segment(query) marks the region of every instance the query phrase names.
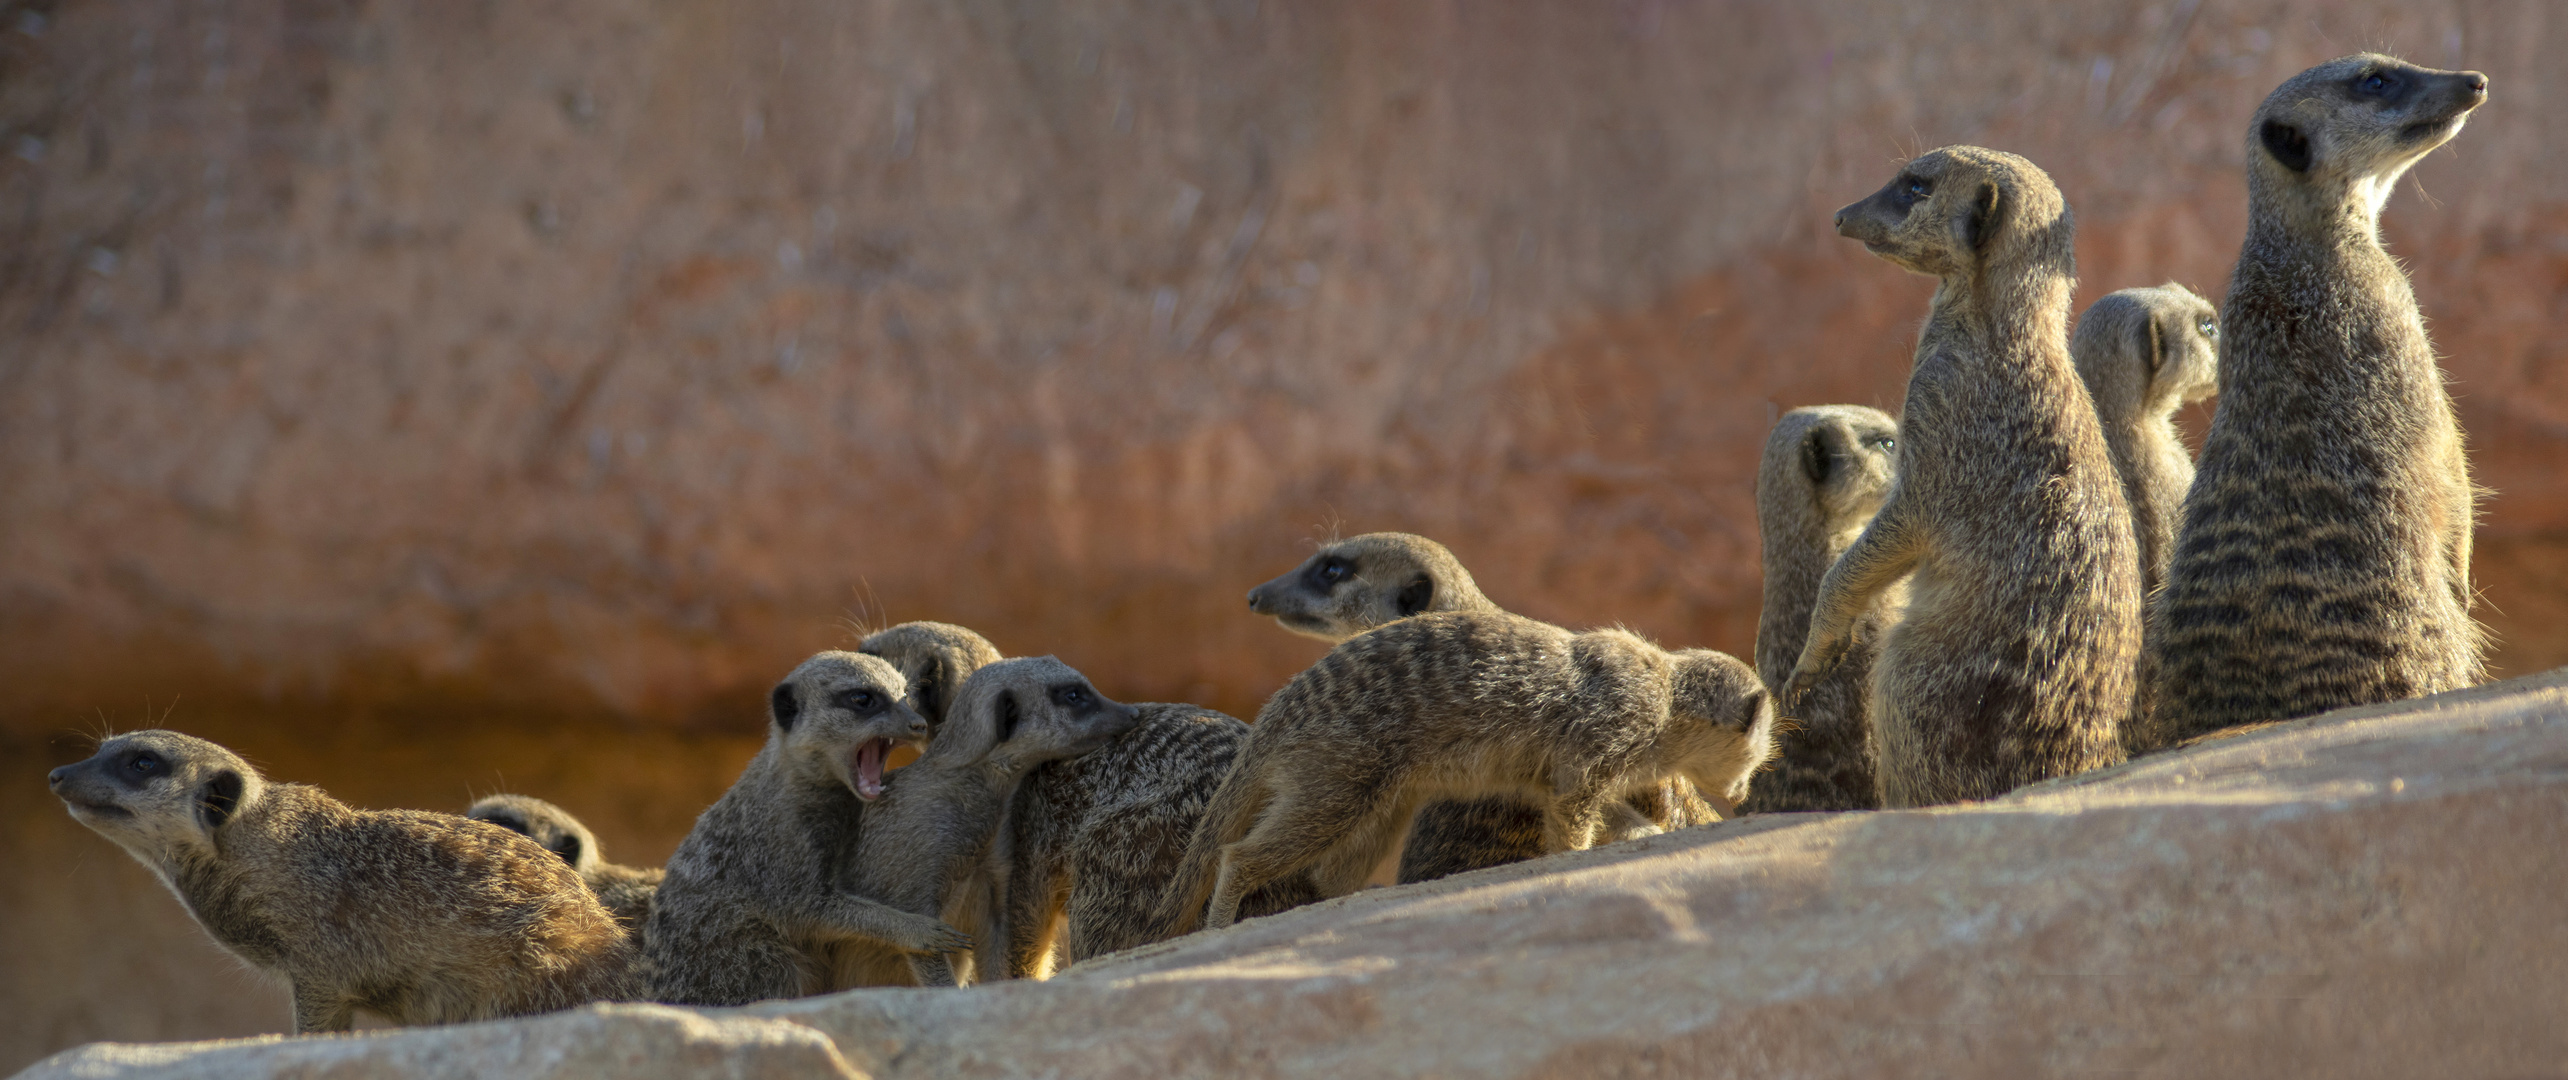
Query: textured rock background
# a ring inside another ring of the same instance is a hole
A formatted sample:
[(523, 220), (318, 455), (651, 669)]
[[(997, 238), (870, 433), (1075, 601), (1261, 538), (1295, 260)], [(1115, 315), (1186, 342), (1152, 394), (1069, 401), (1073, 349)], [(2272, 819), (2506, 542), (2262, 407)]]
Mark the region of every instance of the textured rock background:
[(34, 1071), (32, 1077), (466, 1076), (571, 1077), (729, 1076), (1008, 1077), (1328, 1076), (1849, 1078), (1891, 1076), (2365, 1077), (2554, 1075), (2568, 1048), (2556, 1009), (2568, 980), (2558, 903), (2568, 872), (2554, 836), (2568, 805), (2568, 672), (2509, 685), (2298, 722), (1967, 807), (1930, 811), (1756, 818), (1410, 887), (1374, 891), (1091, 963), (1048, 982), (948, 991), (876, 990), (734, 1011), (598, 1006), (571, 1015), (352, 1039), (156, 1047), (91, 1046)]
[(68, 822), (34, 784), (37, 766), (81, 757), (76, 731), (163, 717), (361, 804), (448, 807), (506, 785), (582, 811), (623, 858), (657, 860), (748, 754), (762, 684), (857, 621), (939, 617), (978, 626), (1011, 651), (1059, 653), (1119, 698), (1197, 700), (1244, 714), (1318, 650), (1241, 611), (1244, 589), (1290, 565), (1322, 530), (1414, 529), (1449, 539), (1496, 600), (1533, 616), (1748, 652), (1755, 613), (1754, 453), (1779, 409), (1834, 400), (1896, 407), (1927, 286), (1829, 234), (1827, 212), (1877, 187), (1907, 152), (1963, 140), (2019, 151), (2050, 168), (2081, 215), (2082, 296), (2174, 278), (2217, 295), (2241, 233), (2243, 122), (2274, 83), (2311, 62), (2367, 46), (2491, 73), (2493, 103), (2397, 195), (2387, 226), (2434, 324), (2490, 501), (2477, 558), (2506, 672), (2568, 662), (2568, 112), (2568, 19), (2544, 3), (2349, 3), (1429, 2), (954, 4), (773, 0), (402, 5), (341, 0), (0, 3), (0, 712), (4, 855), (30, 870), (0, 882), (0, 1068), (77, 1041), (272, 1031), (282, 1000), (218, 956), (130, 860)]

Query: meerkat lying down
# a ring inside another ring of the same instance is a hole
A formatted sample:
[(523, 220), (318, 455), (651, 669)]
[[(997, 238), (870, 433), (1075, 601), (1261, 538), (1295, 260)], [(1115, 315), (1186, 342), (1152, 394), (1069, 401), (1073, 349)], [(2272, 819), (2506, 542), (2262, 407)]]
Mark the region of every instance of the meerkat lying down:
[(123, 847), (165, 883), (220, 945), (253, 966), (290, 981), (297, 1032), (348, 1031), (359, 1009), (401, 1024), (437, 1024), (544, 1013), (594, 1001), (638, 997), (634, 949), (627, 936), (568, 865), (525, 836), (484, 822), (424, 811), (353, 809), (310, 786), (269, 782), (238, 756), (211, 742), (171, 731), (148, 730), (110, 738), (86, 761), (51, 770), (49, 785), (77, 820)]
[(1307, 867), (1325, 896), (1355, 890), (1427, 800), (1512, 793), (1542, 807), (1546, 853), (1590, 847), (1608, 802), (1675, 777), (1733, 799), (1744, 796), (1750, 774), (1772, 754), (1773, 701), (1753, 670), (1734, 658), (1706, 650), (1667, 651), (1619, 629), (1579, 633), (1503, 613), (1456, 612), (1412, 617), (1351, 639), (1289, 682), (1264, 705), (1248, 743), (1198, 826), (1161, 914), (1164, 927), (1183, 932), (1200, 916), (1208, 927), (1228, 926), (1249, 891)]

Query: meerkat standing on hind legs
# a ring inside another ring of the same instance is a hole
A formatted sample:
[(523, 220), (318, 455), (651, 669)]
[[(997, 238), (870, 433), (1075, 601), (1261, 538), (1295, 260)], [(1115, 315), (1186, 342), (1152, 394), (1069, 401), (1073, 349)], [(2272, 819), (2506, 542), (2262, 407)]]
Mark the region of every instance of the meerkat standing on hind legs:
[[(951, 701), (949, 721), (919, 760), (892, 777), (879, 804), (868, 810), (853, 859), (848, 862), (840, 884), (849, 891), (919, 915), (943, 912), (953, 892), (979, 869), (1019, 781), (1035, 766), (1088, 754), (1131, 730), (1139, 720), (1136, 708), (1106, 699), (1076, 671), (1050, 657), (1001, 660), (974, 670)], [(919, 986), (959, 986), (953, 963), (943, 954), (911, 952), (907, 958)]]
[(2249, 226), (2222, 315), (2218, 409), (2206, 436), (2165, 584), (2150, 616), (2150, 717), (2138, 747), (2163, 746), (2222, 729), (2469, 686), (2484, 679), (2484, 632), (2470, 617), (2469, 565), (2478, 492), (2470, 478), (2460, 429), (2405, 273), (2379, 243), (2378, 218), (2398, 179), (2422, 157), (2454, 136), (2489, 93), (2483, 74), (2429, 69), (2366, 53), (2331, 61), (2286, 80), (2261, 106), (2248, 127)]
[[(1764, 588), (1755, 655), (1760, 676), (1774, 692), (1784, 689), (1807, 640), (1812, 608), (1827, 570), (1876, 513), (1893, 483), (1898, 422), (1875, 408), (1838, 405), (1797, 408), (1778, 420), (1763, 451), (1756, 489)], [(1872, 809), (1880, 806), (1868, 705), (1873, 664), (1882, 637), (1904, 603), (1904, 587), (1889, 587), (1857, 618), (1848, 652), (1777, 739), (1777, 759), (1755, 779), (1741, 813)]]
[(238, 756), (213, 743), (167, 730), (147, 730), (106, 739), (91, 759), (51, 771), (48, 784), (77, 820), (125, 848), (164, 882), (220, 945), (249, 964), (289, 980), (297, 1033), (348, 1031), (360, 1009), (402, 1024), (436, 1024), (527, 1015), (638, 995), (633, 944), (570, 867), (525, 835), (445, 813), (354, 810), (310, 786), (269, 782)]
[(2218, 328), (2217, 309), (2207, 300), (2180, 285), (2172, 283), (2156, 287), (2125, 289), (2106, 295), (2080, 316), (2071, 339), (2071, 355), (2096, 407), (2134, 521), (2144, 600), (2157, 594), (2172, 553), (2183, 501), (2194, 476), (2193, 460), (2173, 421), (2176, 410), (2211, 396), (2216, 387)]
[[(1296, 568), (1249, 591), (1248, 606), (1292, 632), (1335, 644), (1399, 619), (1445, 611), (1501, 612), (1449, 550), (1429, 537), (1385, 531), (1330, 541)], [(1519, 798), (1499, 794), (1485, 798), (1434, 802), (1421, 810), (1400, 854), (1397, 880), (1405, 885), (1537, 857), (1545, 852), (1541, 809)], [(1719, 814), (1686, 783), (1675, 779), (1659, 790), (1638, 792), (1612, 809), (1618, 839), (1715, 821)]]
[(1166, 933), (1232, 924), (1247, 894), (1286, 875), (1308, 871), (1324, 896), (1352, 892), (1402, 834), (1422, 802), (1510, 792), (1543, 808), (1546, 853), (1590, 847), (1609, 801), (1678, 775), (1733, 800), (1745, 795), (1748, 776), (1772, 754), (1772, 698), (1747, 665), (1709, 650), (1666, 651), (1618, 629), (1577, 634), (1533, 620), (1497, 613), (1455, 612), (1411, 617), (1348, 640), (1289, 682), (1266, 703), (1248, 741), (1197, 827), (1159, 916)]
[(1910, 602), (1876, 661), (1872, 707), (1883, 806), (1897, 808), (1995, 797), (2024, 784), (2112, 764), (2122, 758), (2119, 727), (2131, 711), (2141, 637), (2138, 562), (2131, 520), (2093, 405), (2067, 355), (2069, 307), (2074, 282), (2073, 219), (2048, 175), (2021, 157), (1974, 147), (1948, 147), (1916, 158), (1881, 191), (1838, 212), (1837, 230), (1901, 267), (1941, 279), (1920, 337), (1901, 421), (1896, 478), (1883, 507), (1825, 575), (1784, 708), (1792, 716), (1851, 647), (1858, 620), (1884, 588), (1910, 575)]
[(839, 883), (856, 851), (865, 805), (884, 794), (884, 763), (896, 744), (926, 739), (929, 724), (905, 705), (905, 679), (880, 657), (823, 651), (796, 667), (769, 695), (771, 721), (767, 742), (732, 787), (702, 815), (669, 862), (644, 935), (655, 999), (674, 1004), (731, 1005), (837, 990), (842, 953), (886, 945), (912, 954), (968, 951), (972, 939), (934, 917), (907, 912), (846, 892)]

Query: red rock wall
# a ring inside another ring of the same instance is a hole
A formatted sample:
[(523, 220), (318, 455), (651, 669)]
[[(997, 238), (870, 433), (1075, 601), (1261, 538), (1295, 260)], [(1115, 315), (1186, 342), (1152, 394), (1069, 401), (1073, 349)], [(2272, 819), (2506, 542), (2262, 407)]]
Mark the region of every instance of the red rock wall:
[[(513, 770), (504, 738), (476, 735), (387, 784), (341, 723), (404, 740), (573, 719), (654, 747), (755, 732), (760, 688), (807, 652), (848, 642), (850, 623), (938, 617), (979, 627), (1010, 652), (1058, 653), (1119, 698), (1197, 700), (1243, 714), (1319, 650), (1247, 614), (1241, 596), (1331, 530), (1411, 529), (1447, 539), (1498, 601), (1533, 616), (1748, 652), (1755, 618), (1754, 455), (1780, 409), (1835, 400), (1897, 407), (1928, 287), (1830, 234), (1828, 212), (1877, 188), (1911, 152), (1962, 141), (2019, 151), (2052, 170), (2080, 215), (2085, 298), (2173, 278), (2217, 296), (2243, 228), (2243, 127), (2270, 87), (2309, 63), (2368, 46), (2491, 73), (2493, 102), (2394, 199), (2387, 234), (2412, 270), (2489, 486), (2479, 569), (2507, 673), (2568, 662), (2568, 296), (2568, 18), (2545, 3), (1417, 2), (962, 4), (785, 0), (397, 5), (325, 0), (0, 4), (0, 686), (0, 727), (34, 756), (78, 757), (59, 733), (103, 722), (219, 729), (358, 802), (460, 806), (469, 786), (549, 780), (638, 852), (665, 852), (693, 809), (637, 814), (662, 772)], [(99, 1011), (49, 1023), (42, 1046), (118, 1033)], [(103, 840), (58, 837), (43, 849), (116, 865)], [(127, 867), (87, 893), (150, 887)]]

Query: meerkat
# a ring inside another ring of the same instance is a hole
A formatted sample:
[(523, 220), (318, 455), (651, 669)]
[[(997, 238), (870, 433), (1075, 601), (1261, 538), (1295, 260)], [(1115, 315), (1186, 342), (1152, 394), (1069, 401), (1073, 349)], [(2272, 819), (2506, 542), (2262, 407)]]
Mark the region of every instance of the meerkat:
[(942, 723), (955, 693), (975, 670), (1004, 658), (1002, 653), (983, 636), (967, 628), (942, 622), (914, 621), (893, 626), (863, 637), (856, 652), (881, 657), (892, 663), (906, 679), (909, 705), (930, 723), (931, 733)]
[[(1892, 483), (1899, 425), (1889, 414), (1861, 405), (1801, 407), (1783, 415), (1769, 434), (1755, 485), (1763, 565), (1763, 601), (1756, 644), (1757, 669), (1770, 690), (1782, 692), (1807, 639), (1811, 612), (1824, 574), (1880, 508)], [(1777, 737), (1777, 758), (1754, 782), (1741, 813), (1872, 809), (1880, 806), (1868, 702), (1873, 664), (1882, 638), (1904, 602), (1904, 586), (1894, 584), (1857, 615), (1846, 654)]]
[[(1471, 576), (1449, 549), (1429, 538), (1404, 532), (1367, 533), (1326, 544), (1293, 570), (1249, 591), (1249, 607), (1294, 633), (1335, 644), (1391, 622), (1421, 614), (1447, 611), (1504, 612), (1481, 592)], [(1398, 882), (1408, 884), (1538, 857), (1544, 853), (1541, 809), (1511, 795), (1478, 799), (1439, 801), (1423, 808), (1400, 854)], [(1718, 820), (1719, 814), (1681, 779), (1659, 790), (1640, 792), (1611, 811), (1620, 839)]]
[(2223, 728), (2444, 691), (2484, 680), (2484, 631), (2472, 620), (2469, 565), (2478, 491), (2470, 476), (2460, 429), (2406, 275), (2378, 241), (2378, 218), (2398, 179), (2424, 155), (2453, 137), (2489, 93), (2484, 74), (2430, 69), (2365, 53), (2328, 62), (2287, 80), (2260, 105), (2248, 128), (2249, 227), (2222, 312), (2217, 411), (2208, 431), (2149, 631), (2151, 720), (2135, 747), (2164, 746)]
[(463, 816), (523, 833), (568, 863), (639, 946), (653, 896), (666, 872), (662, 868), (630, 867), (606, 862), (592, 832), (568, 811), (548, 801), (520, 795), (497, 794), (475, 801)]
[(2074, 268), (2072, 215), (2048, 175), (2020, 157), (1975, 147), (1949, 147), (1912, 160), (1881, 192), (1837, 212), (1837, 231), (1907, 270), (1941, 278), (1919, 341), (1901, 420), (1895, 479), (1882, 507), (1822, 579), (1806, 643), (1787, 691), (1786, 716), (1806, 710), (1818, 683), (1851, 651), (1861, 616), (1892, 582), (1910, 576), (1910, 601), (1876, 659), (1871, 709), (1883, 806), (1896, 808), (1991, 798), (2030, 782), (2077, 773), (2122, 760), (2120, 727), (2133, 707), (2142, 631), (2138, 563), (2131, 519), (2094, 407), (2068, 357), (2067, 332)]
[(1304, 869), (1325, 896), (1354, 891), (1429, 798), (1510, 793), (1537, 800), (1544, 810), (1546, 853), (1589, 847), (1610, 800), (1677, 775), (1734, 800), (1745, 795), (1749, 776), (1772, 752), (1773, 701), (1752, 670), (1736, 659), (1704, 649), (1670, 653), (1622, 630), (1573, 632), (1503, 613), (1454, 612), (1403, 619), (1343, 643), (1271, 697), (1234, 765), (1198, 825), (1160, 912), (1160, 926), (1181, 933), (1198, 920), (1215, 929), (1233, 923), (1246, 893)]
[(360, 1009), (399, 1024), (437, 1024), (535, 1014), (637, 996), (634, 947), (570, 867), (523, 835), (444, 813), (356, 810), (307, 785), (270, 782), (241, 758), (216, 744), (172, 731), (148, 730), (110, 738), (88, 760), (51, 770), (48, 783), (76, 820), (118, 844), (160, 878), (219, 945), (248, 963), (289, 980), (297, 1033), (348, 1031)]
[[(1137, 725), (1137, 709), (1105, 698), (1077, 671), (1049, 656), (999, 660), (974, 671), (951, 700), (950, 725), (931, 741), (923, 757), (893, 777), (880, 803), (869, 810), (859, 831), (856, 855), (844, 868), (841, 887), (904, 911), (930, 916), (945, 910), (952, 894), (981, 865), (1015, 788), (1028, 771), (1047, 762), (1076, 758), (1105, 745)], [(959, 986), (953, 962), (943, 954), (913, 952), (906, 957), (918, 986)]]
[(907, 952), (957, 952), (971, 948), (971, 938), (932, 916), (906, 912), (848, 892), (839, 885), (855, 856), (865, 805), (885, 795), (884, 762), (896, 745), (926, 740), (929, 723), (905, 705), (906, 679), (879, 657), (830, 650), (806, 659), (769, 693), (770, 724), (766, 743), (732, 787), (703, 814), (671, 859), (646, 926), (645, 945), (655, 1000), (676, 1004), (732, 1005), (836, 990), (842, 952), (884, 945)]
[[(1056, 954), (1070, 963), (1172, 937), (1156, 920), (1197, 824), (1253, 729), (1220, 712), (1191, 705), (1144, 703), (1135, 729), (1088, 755), (1041, 766), (1022, 783), (1007, 816), (1004, 873), (1006, 952), (1004, 967), (990, 968), (1012, 978), (1047, 978)], [(1243, 897), (1241, 917), (1263, 916), (1324, 899), (1305, 871), (1274, 880)]]
[(2217, 386), (2218, 311), (2208, 300), (2173, 282), (2158, 287), (2121, 290), (2104, 296), (2079, 317), (2071, 338), (2070, 355), (2097, 409), (2108, 447), (2134, 521), (2144, 602), (2159, 590), (2172, 549), (2183, 501), (2195, 468), (2173, 418), (2178, 409), (2210, 397)]

